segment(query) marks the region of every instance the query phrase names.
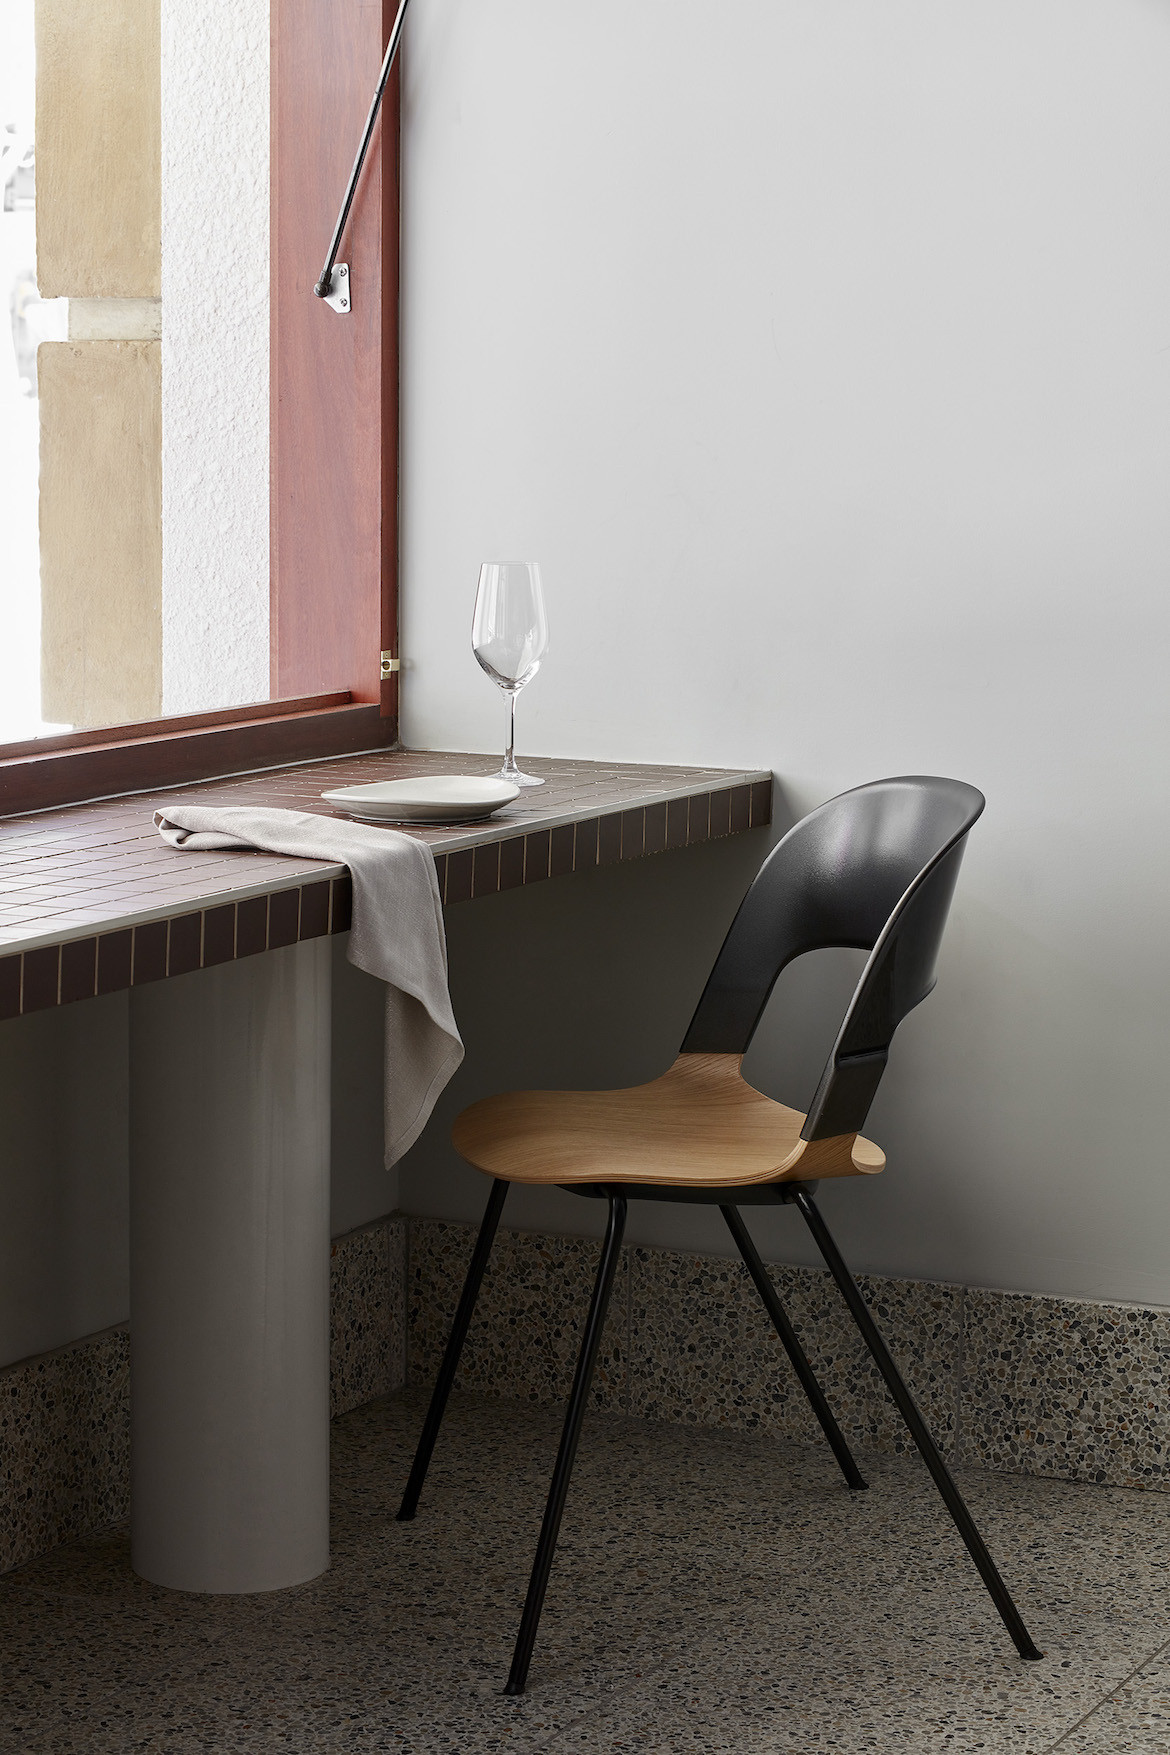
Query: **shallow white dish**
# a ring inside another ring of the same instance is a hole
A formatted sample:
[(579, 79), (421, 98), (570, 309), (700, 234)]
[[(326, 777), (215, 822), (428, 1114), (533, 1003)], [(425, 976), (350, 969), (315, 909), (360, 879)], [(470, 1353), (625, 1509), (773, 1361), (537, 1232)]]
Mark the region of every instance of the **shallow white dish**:
[(519, 796), (519, 787), (493, 777), (458, 775), (441, 775), (372, 783), (341, 788), (322, 793), (322, 798), (361, 821), (440, 824), (483, 820)]

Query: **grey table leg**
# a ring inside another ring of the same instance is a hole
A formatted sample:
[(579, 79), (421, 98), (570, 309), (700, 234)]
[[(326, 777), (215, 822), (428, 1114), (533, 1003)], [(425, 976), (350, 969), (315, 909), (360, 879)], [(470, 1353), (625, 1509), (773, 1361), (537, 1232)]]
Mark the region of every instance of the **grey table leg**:
[(328, 1566), (330, 942), (322, 938), (132, 990), (130, 1029), (131, 1117), (132, 1565), (146, 1579), (178, 1590), (251, 1593), (293, 1585), (315, 1576)]

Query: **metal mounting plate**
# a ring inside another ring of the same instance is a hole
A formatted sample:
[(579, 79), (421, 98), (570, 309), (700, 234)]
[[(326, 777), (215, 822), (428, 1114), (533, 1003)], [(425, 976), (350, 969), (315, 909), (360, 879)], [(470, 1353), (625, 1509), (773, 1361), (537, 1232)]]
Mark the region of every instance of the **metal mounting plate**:
[(335, 264), (332, 273), (332, 290), (325, 296), (324, 302), (340, 314), (347, 315), (352, 313), (351, 284), (348, 265), (340, 262)]

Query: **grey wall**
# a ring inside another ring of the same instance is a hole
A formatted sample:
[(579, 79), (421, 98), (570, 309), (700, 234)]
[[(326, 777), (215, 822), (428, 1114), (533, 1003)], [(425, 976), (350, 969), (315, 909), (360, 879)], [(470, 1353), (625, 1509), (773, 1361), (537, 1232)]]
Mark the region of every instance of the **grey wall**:
[[(128, 996), (119, 994), (0, 1023), (0, 1367), (128, 1319)], [(332, 1228), (334, 1236), (398, 1207), (398, 1175), (382, 1168), (382, 985), (345, 962), (348, 937), (333, 940), (333, 1023)], [(199, 1128), (199, 1115), (175, 1116), (176, 1127)]]
[(0, 1346), (0, 1365), (126, 1320), (127, 1311), (128, 1228), (128, 1098), (127, 1089), (128, 995), (119, 994), (0, 1023)]
[[(587, 9), (523, 0), (444, 0), (412, 11), (406, 85), (403, 575), (406, 736), (420, 747), (496, 748), (503, 706), (467, 650), (471, 594), (483, 558), (522, 553), (545, 564), (553, 642), (547, 665), (518, 706), (520, 750), (774, 767), (797, 814), (844, 787), (881, 774), (934, 770), (978, 782), (990, 801), (970, 847), (936, 996), (906, 1025), (872, 1127), (891, 1161), (882, 1179), (829, 1196), (858, 1259), (889, 1272), (1170, 1303), (1170, 1193), (1161, 1096), (1170, 1047), (1167, 763), (1170, 345), (1169, 10), (1152, 0), (881, 0), (731, 0), (714, 18), (694, 0), (605, 0)], [(463, 1084), (596, 1060), (591, 1033), (553, 997), (574, 981), (598, 982), (617, 1026), (609, 1077), (635, 1076), (644, 1059), (625, 1021), (633, 1005), (655, 1035), (677, 1008), (678, 952), (654, 937), (633, 962), (596, 956), (599, 924), (629, 908), (640, 923), (672, 908), (688, 857), (475, 908), (451, 924), (457, 957), (484, 974), (458, 991), (472, 1052)], [(403, 1175), (408, 1206), (471, 1214), (473, 1189), (429, 1140)], [(519, 947), (534, 932), (543, 962), (509, 1001), (502, 920)]]
[[(1155, 0), (881, 0), (730, 0), (711, 30), (696, 0), (601, 0), (589, 10), (525, 0), (441, 0), (412, 10), (406, 92), (404, 435), (404, 675), (407, 736), (432, 747), (497, 748), (503, 706), (467, 651), (472, 583), (485, 556), (535, 553), (547, 569), (554, 643), (546, 669), (519, 703), (521, 750), (775, 767), (784, 821), (843, 787), (878, 774), (931, 769), (976, 780), (990, 805), (972, 840), (935, 996), (904, 1026), (871, 1126), (891, 1159), (884, 1177), (825, 1191), (858, 1266), (1081, 1296), (1170, 1303), (1170, 1191), (1161, 1098), (1170, 1047), (1170, 929), (1166, 916), (1170, 333), (1169, 11)], [(472, 1217), (484, 1190), (442, 1143), (452, 1109), (480, 1092), (521, 1083), (636, 1080), (668, 1056), (763, 838), (757, 835), (453, 909), (452, 982), (470, 1053), (463, 1071), (400, 1176), (411, 1211)], [(0, 1026), (0, 1361), (59, 1344), (125, 1316), (125, 1000), (115, 997)], [(335, 1231), (395, 1205), (378, 1142), (380, 1006), (374, 985), (343, 967), (335, 1004)], [(794, 970), (753, 1061), (758, 1082), (792, 1099), (808, 1086), (845, 969)], [(635, 1211), (634, 1236), (723, 1248), (703, 1216)], [(514, 1196), (513, 1222), (587, 1230), (586, 1204), (558, 1194)], [(808, 1258), (782, 1213), (765, 1239), (777, 1257)]]

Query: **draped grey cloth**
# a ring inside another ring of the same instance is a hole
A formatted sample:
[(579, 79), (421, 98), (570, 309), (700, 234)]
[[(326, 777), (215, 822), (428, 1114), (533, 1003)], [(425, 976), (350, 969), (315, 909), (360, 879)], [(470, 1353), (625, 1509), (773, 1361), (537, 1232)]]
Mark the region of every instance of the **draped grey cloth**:
[(445, 936), (433, 857), (425, 844), (397, 831), (289, 810), (176, 803), (154, 816), (162, 838), (183, 851), (249, 849), (320, 859), (349, 866), (353, 888), (353, 911), (348, 960), (386, 983), (385, 1044), (385, 1160), (388, 1167), (404, 1154), (419, 1136), (439, 1095), (462, 1060), (464, 1051), (452, 1010), (448, 986)]

